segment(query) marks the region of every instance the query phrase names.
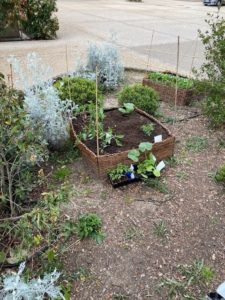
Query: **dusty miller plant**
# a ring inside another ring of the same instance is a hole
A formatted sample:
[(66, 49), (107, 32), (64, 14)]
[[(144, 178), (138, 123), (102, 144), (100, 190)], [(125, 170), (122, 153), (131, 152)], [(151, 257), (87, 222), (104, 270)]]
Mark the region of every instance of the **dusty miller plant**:
[(46, 299), (46, 295), (51, 299), (65, 299), (58, 286), (55, 285), (56, 281), (59, 279), (60, 273), (55, 271), (50, 274), (45, 274), (43, 278), (33, 279), (27, 282), (22, 278), (22, 274), (25, 268), (25, 263), (22, 263), (20, 266), (17, 274), (11, 274), (6, 276), (3, 280), (3, 287), (0, 291), (0, 299), (9, 300), (39, 300)]
[(20, 61), (14, 57), (9, 58), (9, 62), (13, 65), (13, 69), (17, 77), (16, 83), (23, 88), (25, 94), (24, 101), (27, 112), (28, 112), (29, 120), (32, 123), (40, 124), (43, 132), (43, 136), (52, 148), (57, 149), (63, 147), (69, 137), (68, 128), (69, 130), (68, 116), (75, 108), (71, 101), (67, 100), (63, 101), (59, 98), (57, 91), (53, 86), (51, 80), (46, 80), (50, 77), (51, 69), (43, 64), (41, 58), (34, 53), (30, 53), (27, 57), (26, 66), (25, 71), (21, 66)]
[(101, 45), (91, 44), (88, 49), (87, 69), (91, 72), (95, 72), (98, 67), (99, 80), (103, 87), (109, 90), (112, 89), (116, 89), (123, 78), (124, 72), (124, 68), (121, 62), (121, 59), (118, 50), (114, 47), (112, 43), (104, 43)]
[(208, 30), (204, 32), (199, 31), (199, 35), (203, 44), (205, 48), (205, 61), (201, 67), (200, 72), (195, 72), (201, 80), (198, 84), (200, 91), (206, 92), (207, 97), (203, 107), (205, 115), (209, 117), (210, 122), (212, 126), (219, 126), (225, 124), (225, 41), (225, 19), (219, 16), (219, 14), (215, 16), (210, 14), (208, 19), (205, 21), (208, 25)]

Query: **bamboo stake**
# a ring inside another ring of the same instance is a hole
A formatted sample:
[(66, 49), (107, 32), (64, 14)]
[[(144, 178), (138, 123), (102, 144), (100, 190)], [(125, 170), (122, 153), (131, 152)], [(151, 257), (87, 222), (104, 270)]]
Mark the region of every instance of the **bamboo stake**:
[(178, 88), (178, 77), (179, 65), (180, 49), (180, 36), (178, 36), (177, 39), (177, 55), (176, 70), (176, 79), (175, 94), (175, 115), (174, 119), (173, 124), (176, 122), (177, 112), (177, 104)]
[(97, 159), (99, 156), (99, 123), (98, 108), (98, 68), (96, 65), (96, 135), (97, 151)]
[(193, 53), (191, 65), (190, 72), (189, 76), (191, 76), (194, 63), (195, 57), (197, 51), (198, 45), (198, 37), (196, 37), (196, 39), (194, 51)]
[(147, 71), (150, 71), (151, 61), (151, 54), (153, 41), (155, 32), (155, 30), (153, 30), (152, 33), (151, 41), (150, 46), (148, 50), (148, 56), (147, 67)]
[(14, 87), (13, 73), (13, 68), (11, 63), (10, 66), (10, 71), (11, 85), (12, 90)]
[[(65, 50), (66, 56), (66, 70), (67, 76), (69, 72), (68, 61), (68, 48), (66, 43), (66, 50), (65, 48), (66, 52)], [(71, 90), (70, 79), (68, 82), (69, 99), (70, 101), (71, 99)]]

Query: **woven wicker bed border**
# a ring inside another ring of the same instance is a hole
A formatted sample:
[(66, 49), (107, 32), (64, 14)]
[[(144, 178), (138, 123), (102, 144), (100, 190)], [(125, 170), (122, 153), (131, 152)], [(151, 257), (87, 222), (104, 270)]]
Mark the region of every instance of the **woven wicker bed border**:
[[(79, 141), (78, 147), (83, 157), (89, 172), (94, 173), (95, 176), (102, 177), (106, 176), (108, 170), (114, 167), (119, 163), (130, 164), (131, 160), (127, 158), (128, 152), (132, 149), (112, 154), (100, 155), (99, 157), (82, 142)], [(135, 110), (140, 114), (144, 116), (149, 119), (155, 123), (159, 124), (163, 128), (164, 128), (168, 135), (166, 139), (161, 142), (153, 144), (152, 152), (156, 157), (158, 161), (165, 159), (173, 155), (174, 153), (175, 138), (166, 127), (161, 124), (158, 120), (141, 110), (136, 108)], [(70, 120), (71, 130), (71, 135), (73, 139), (77, 140), (77, 135), (73, 127), (72, 123), (72, 119)]]
[[(153, 88), (153, 89), (159, 93), (160, 100), (166, 102), (173, 103), (174, 105), (175, 99), (175, 91), (176, 91), (175, 87), (168, 86), (151, 80), (147, 78), (144, 78), (142, 83), (144, 86), (148, 86)], [(189, 105), (191, 101), (199, 98), (199, 96), (195, 90), (191, 89), (182, 89), (178, 88), (177, 95), (177, 105), (183, 106), (188, 105)]]

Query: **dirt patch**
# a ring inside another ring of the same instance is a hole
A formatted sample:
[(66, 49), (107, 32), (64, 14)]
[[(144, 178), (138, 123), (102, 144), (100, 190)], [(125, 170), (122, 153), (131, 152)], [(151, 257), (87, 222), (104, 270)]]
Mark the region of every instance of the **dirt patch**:
[[(163, 278), (171, 278), (180, 279), (177, 268), (184, 264), (192, 264), (194, 261), (204, 259), (205, 264), (212, 267), (215, 271), (213, 282), (202, 291), (197, 284), (193, 292), (197, 299), (216, 288), (225, 279), (225, 248), (224, 239), (225, 217), (225, 193), (223, 187), (214, 182), (212, 175), (225, 160), (225, 149), (219, 145), (219, 138), (225, 138), (225, 130), (212, 130), (208, 128), (207, 119), (202, 116), (189, 119), (199, 109), (192, 107), (181, 107), (176, 110), (169, 104), (161, 103), (161, 113), (166, 117), (187, 120), (182, 122), (167, 123), (166, 125), (176, 137), (175, 155), (176, 159), (174, 166), (168, 165), (162, 176), (162, 180), (168, 191), (164, 194), (142, 183), (137, 183), (117, 189), (113, 189), (107, 180), (103, 181), (87, 177), (85, 167), (82, 160), (75, 163), (72, 167), (74, 171), (70, 179), (74, 186), (75, 196), (65, 208), (65, 213), (72, 219), (76, 219), (79, 214), (90, 212), (96, 212), (103, 220), (106, 239), (100, 246), (92, 240), (79, 241), (75, 236), (65, 245), (66, 250), (64, 258), (66, 269), (72, 272), (86, 274), (74, 280), (71, 299), (88, 300), (113, 300), (117, 299), (142, 300), (165, 300), (169, 299), (165, 291), (156, 289)], [(207, 147), (198, 152), (187, 149), (186, 144), (188, 139), (198, 136), (208, 140)], [(164, 222), (168, 234), (166, 238), (160, 238), (155, 231), (155, 227), (160, 221)], [(130, 82), (133, 75), (128, 73)], [(135, 79), (139, 79), (137, 73)]]
[[(168, 136), (167, 131), (158, 124), (152, 122), (146, 117), (142, 115), (135, 111), (130, 114), (129, 116), (125, 116), (120, 112), (116, 109), (105, 112), (104, 129), (112, 128), (114, 134), (123, 135), (123, 139), (121, 140), (122, 146), (118, 147), (114, 141), (111, 145), (106, 148), (102, 154), (111, 154), (129, 150), (135, 148), (137, 148), (140, 142), (150, 142), (154, 143), (154, 136), (162, 135), (164, 141)], [(75, 131), (79, 134), (88, 122), (88, 118), (84, 116), (80, 116), (73, 120), (73, 124)], [(154, 124), (154, 130), (149, 138), (141, 129), (141, 126), (147, 124)], [(96, 139), (84, 141), (84, 144), (96, 154)]]

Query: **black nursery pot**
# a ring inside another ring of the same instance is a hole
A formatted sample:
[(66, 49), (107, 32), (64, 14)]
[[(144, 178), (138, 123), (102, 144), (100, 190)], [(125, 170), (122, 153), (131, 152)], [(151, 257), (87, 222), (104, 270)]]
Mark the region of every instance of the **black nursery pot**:
[(114, 187), (112, 188), (116, 188), (128, 185), (129, 184), (136, 182), (141, 181), (141, 177), (138, 177), (140, 176), (133, 178), (135, 179), (128, 178), (127, 176), (123, 176), (121, 179), (113, 181), (111, 180), (110, 176), (108, 176), (111, 184)]

